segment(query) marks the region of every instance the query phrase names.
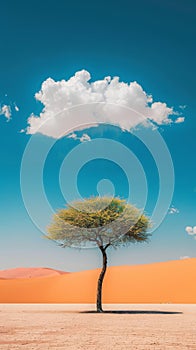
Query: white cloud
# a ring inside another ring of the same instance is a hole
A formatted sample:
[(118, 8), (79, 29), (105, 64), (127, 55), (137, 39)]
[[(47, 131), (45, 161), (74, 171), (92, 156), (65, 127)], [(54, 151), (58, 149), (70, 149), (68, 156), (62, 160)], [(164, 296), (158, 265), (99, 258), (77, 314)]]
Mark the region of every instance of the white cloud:
[(19, 107), (15, 104), (14, 103), (14, 108), (17, 113), (19, 111)]
[(175, 121), (175, 123), (183, 123), (185, 119), (184, 117), (178, 117)]
[(191, 258), (188, 256), (181, 256), (180, 259), (182, 260)]
[(0, 109), (0, 115), (4, 115), (6, 118), (8, 122), (11, 118), (11, 107), (8, 105), (4, 104)]
[(179, 210), (173, 206), (171, 208), (170, 206), (168, 213), (171, 214), (178, 214), (179, 212)]
[[(39, 92), (35, 94), (35, 98), (43, 104), (42, 112), (37, 116), (33, 114), (28, 118), (27, 134), (34, 134), (38, 132), (51, 137), (58, 138), (70, 134), (71, 131), (83, 130), (93, 126), (97, 126), (100, 123), (107, 123), (118, 126), (123, 130), (129, 131), (137, 125), (142, 124), (147, 127), (147, 121), (151, 121), (157, 125), (170, 124), (175, 122), (173, 108), (168, 107), (166, 103), (154, 102), (152, 96), (147, 94), (137, 82), (126, 83), (120, 82), (118, 77), (106, 77), (102, 80), (90, 82), (91, 77), (88, 71), (82, 70), (67, 80), (55, 81), (50, 78), (44, 81)], [(173, 115), (173, 120), (169, 117)]]
[(191, 226), (187, 226), (185, 229), (188, 234), (193, 236), (196, 235), (196, 226), (192, 227)]
[(73, 133), (69, 135), (68, 138), (71, 138), (75, 140), (79, 140), (81, 142), (91, 141), (91, 138), (88, 134), (84, 133), (81, 137), (77, 136), (77, 134), (75, 133)]
[(75, 140), (79, 139), (78, 138), (76, 133), (73, 133), (71, 134), (67, 137)]
[(81, 142), (90, 141), (91, 141), (91, 137), (87, 134), (83, 134), (81, 138), (80, 139)]

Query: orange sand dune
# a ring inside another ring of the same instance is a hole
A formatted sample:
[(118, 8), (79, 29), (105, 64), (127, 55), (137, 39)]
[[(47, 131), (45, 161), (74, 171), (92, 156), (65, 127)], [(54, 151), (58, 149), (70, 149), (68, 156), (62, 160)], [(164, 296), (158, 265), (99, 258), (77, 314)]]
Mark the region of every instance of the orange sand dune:
[(16, 269), (0, 270), (0, 279), (7, 279), (26, 278), (43, 277), (48, 276), (56, 276), (67, 273), (62, 271), (52, 269), (50, 268), (14, 268)]
[[(195, 281), (196, 273), (196, 258), (189, 259), (150, 264), (146, 265), (126, 266), (109, 267), (105, 278), (103, 290), (103, 303), (196, 303), (196, 285)], [(96, 298), (96, 288), (97, 280), (100, 270), (93, 270), (52, 276), (35, 278), (0, 280), (0, 303), (94, 303)]]

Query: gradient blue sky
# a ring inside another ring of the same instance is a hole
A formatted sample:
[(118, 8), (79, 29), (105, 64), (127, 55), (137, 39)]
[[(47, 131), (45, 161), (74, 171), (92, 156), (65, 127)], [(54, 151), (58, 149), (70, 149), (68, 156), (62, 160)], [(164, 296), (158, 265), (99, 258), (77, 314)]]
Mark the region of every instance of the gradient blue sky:
[[(178, 209), (180, 213), (168, 214), (161, 225), (153, 234), (150, 244), (120, 249), (109, 253), (111, 265), (144, 263), (177, 259), (183, 256), (195, 257), (196, 240), (185, 232), (185, 226), (196, 226), (196, 175), (195, 156), (196, 152), (195, 135), (196, 126), (195, 109), (195, 70), (196, 50), (194, 42), (196, 29), (195, 22), (196, 6), (195, 1), (131, 1), (111, 2), (73, 1), (69, 3), (64, 1), (8, 1), (1, 3), (1, 15), (0, 94), (1, 107), (5, 104), (12, 107), (12, 118), (8, 123), (4, 115), (0, 115), (0, 138), (1, 166), (0, 189), (1, 193), (0, 210), (1, 215), (0, 226), (0, 269), (24, 266), (46, 266), (70, 271), (94, 268), (100, 265), (99, 252), (92, 250), (61, 249), (50, 242), (42, 238), (42, 234), (31, 221), (23, 203), (20, 188), (20, 166), (24, 150), (31, 136), (19, 131), (27, 127), (27, 120), (31, 113), (40, 113), (42, 106), (34, 99), (34, 94), (40, 90), (41, 83), (49, 77), (57, 80), (68, 79), (77, 71), (85, 69), (90, 72), (93, 80), (102, 79), (106, 76), (119, 76), (123, 82), (137, 81), (147, 93), (152, 94), (155, 101), (162, 101), (182, 112), (185, 119), (184, 123), (161, 126), (159, 130), (171, 153), (175, 171), (175, 190), (171, 205)], [(115, 186), (116, 194), (126, 198), (128, 189), (126, 177), (118, 166), (105, 160), (98, 160), (87, 164), (81, 171), (78, 182), (80, 191), (83, 196), (96, 195), (96, 183), (103, 178), (109, 178)], [(90, 131), (92, 138), (103, 137), (118, 141), (131, 149), (136, 153), (144, 167), (149, 183), (150, 196), (147, 209), (149, 213), (154, 205), (158, 189), (156, 169), (150, 155), (144, 151), (132, 134), (111, 126), (101, 126)], [(65, 204), (57, 182), (59, 166), (68, 151), (72, 149), (80, 141), (65, 138), (57, 142), (47, 158), (44, 171), (44, 182), (46, 194), (55, 210)], [(36, 202), (36, 190), (32, 188), (32, 197)], [(38, 136), (40, 142), (45, 142), (46, 136)], [(36, 161), (31, 163), (32, 169), (36, 169)], [(18, 112), (14, 110), (14, 102), (19, 108)], [(184, 111), (178, 106), (186, 105)], [(46, 227), (49, 222), (42, 222)]]

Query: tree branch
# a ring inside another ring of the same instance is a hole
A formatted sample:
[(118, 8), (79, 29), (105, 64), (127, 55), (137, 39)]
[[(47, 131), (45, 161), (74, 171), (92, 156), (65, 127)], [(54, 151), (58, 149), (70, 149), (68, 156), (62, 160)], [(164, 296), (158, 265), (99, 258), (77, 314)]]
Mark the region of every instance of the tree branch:
[(111, 245), (110, 241), (109, 243), (105, 245), (106, 246), (102, 248), (105, 250)]

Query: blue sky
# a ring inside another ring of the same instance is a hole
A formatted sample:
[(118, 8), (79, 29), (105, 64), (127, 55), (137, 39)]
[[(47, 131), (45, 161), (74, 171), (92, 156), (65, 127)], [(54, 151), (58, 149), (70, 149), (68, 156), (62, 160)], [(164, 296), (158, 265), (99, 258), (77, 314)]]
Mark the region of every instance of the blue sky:
[[(113, 77), (118, 76), (122, 82), (128, 83), (136, 81), (146, 93), (153, 96), (153, 101), (161, 101), (181, 114), (172, 116), (173, 120), (182, 117), (186, 118), (183, 123), (159, 124), (157, 130), (167, 145), (172, 158), (175, 174), (175, 186), (173, 198), (170, 205), (178, 209), (179, 213), (167, 214), (162, 223), (153, 233), (151, 243), (117, 250), (109, 252), (111, 265), (144, 263), (177, 259), (183, 256), (195, 257), (196, 243), (193, 235), (188, 235), (184, 228), (196, 226), (196, 171), (195, 160), (196, 146), (194, 141), (196, 128), (195, 109), (195, 6), (195, 1), (141, 1), (101, 2), (97, 3), (89, 2), (41, 1), (21, 1), (15, 2), (9, 0), (1, 4), (1, 18), (0, 95), (1, 111), (4, 105), (11, 107), (11, 120), (1, 113), (0, 120), (1, 175), (0, 180), (1, 201), (0, 240), (0, 269), (22, 266), (47, 266), (71, 271), (98, 267), (100, 263), (99, 254), (96, 250), (88, 250), (62, 249), (42, 238), (42, 233), (32, 221), (27, 212), (21, 196), (20, 181), (21, 162), (25, 148), (32, 136), (20, 130), (27, 128), (27, 120), (31, 114), (40, 115), (43, 105), (33, 97), (41, 88), (41, 84), (50, 77), (56, 81), (67, 80), (83, 69), (91, 73), (91, 82), (101, 80), (108, 76)], [(43, 177), (45, 192), (54, 211), (66, 204), (58, 182), (60, 166), (67, 154), (78, 145), (85, 144), (91, 147), (93, 140), (103, 138), (116, 141), (130, 149), (138, 158), (143, 167), (148, 183), (148, 198), (146, 210), (150, 216), (156, 202), (159, 186), (157, 171), (152, 155), (131, 132), (120, 130), (119, 125), (112, 126), (108, 124), (76, 132), (77, 139), (66, 137), (56, 140), (46, 159)], [(129, 186), (126, 175), (115, 162), (104, 159), (95, 159), (85, 165), (78, 174), (78, 186), (81, 196), (97, 195), (97, 183), (102, 179), (108, 178), (114, 185), (116, 195), (127, 198)], [(49, 223), (39, 200), (39, 189), (36, 185), (37, 169), (42, 148), (51, 143), (51, 138), (46, 135), (33, 134), (36, 141), (33, 157), (28, 159), (29, 179), (29, 195), (39, 212), (40, 225), (45, 228)], [(91, 136), (92, 141), (81, 143), (80, 139), (85, 132)], [(146, 128), (145, 133), (154, 136), (153, 131)], [(167, 164), (165, 164), (164, 175), (167, 179)], [(141, 200), (142, 193), (138, 193), (138, 206)]]

